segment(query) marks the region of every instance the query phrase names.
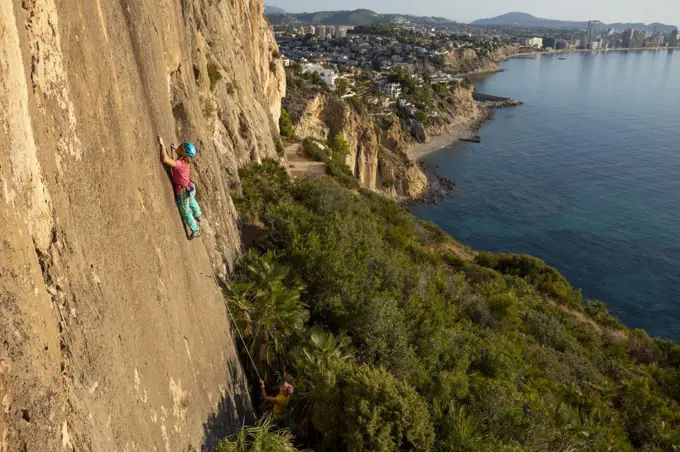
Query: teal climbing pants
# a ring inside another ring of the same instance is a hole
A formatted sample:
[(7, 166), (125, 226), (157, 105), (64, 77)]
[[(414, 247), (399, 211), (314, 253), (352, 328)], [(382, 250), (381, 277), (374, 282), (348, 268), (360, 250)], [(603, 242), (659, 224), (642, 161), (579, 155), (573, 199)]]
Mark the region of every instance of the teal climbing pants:
[(196, 218), (200, 218), (201, 214), (201, 210), (195, 197), (195, 189), (190, 196), (187, 191), (183, 190), (175, 199), (185, 224), (191, 229), (192, 233), (196, 233), (199, 231), (199, 227), (196, 221)]

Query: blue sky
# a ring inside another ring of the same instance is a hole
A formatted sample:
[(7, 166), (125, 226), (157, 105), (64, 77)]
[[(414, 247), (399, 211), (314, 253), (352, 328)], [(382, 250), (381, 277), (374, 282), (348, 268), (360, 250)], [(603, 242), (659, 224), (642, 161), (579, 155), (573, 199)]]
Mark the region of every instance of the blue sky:
[(281, 7), (289, 12), (310, 12), (326, 10), (347, 10), (366, 8), (381, 13), (402, 13), (418, 15), (436, 15), (463, 22), (470, 22), (476, 19), (495, 16), (512, 11), (526, 12), (541, 17), (566, 20), (600, 20), (607, 23), (620, 22), (659, 22), (675, 25), (680, 24), (680, 1), (676, 0), (496, 0), (322, 0), (265, 0), (265, 4)]

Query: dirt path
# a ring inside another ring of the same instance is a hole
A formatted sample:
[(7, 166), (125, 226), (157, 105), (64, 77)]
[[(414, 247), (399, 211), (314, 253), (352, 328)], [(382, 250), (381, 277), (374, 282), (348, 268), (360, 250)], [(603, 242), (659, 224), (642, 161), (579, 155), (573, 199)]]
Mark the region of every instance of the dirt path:
[(447, 243), (442, 246), (445, 250), (449, 251), (461, 259), (465, 261), (473, 261), (475, 256), (469, 252), (459, 244)]
[(293, 178), (304, 176), (319, 177), (325, 175), (325, 165), (323, 162), (319, 162), (308, 159), (298, 154), (300, 147), (300, 143), (295, 143), (287, 146), (285, 149), (285, 154), (289, 163), (289, 172)]

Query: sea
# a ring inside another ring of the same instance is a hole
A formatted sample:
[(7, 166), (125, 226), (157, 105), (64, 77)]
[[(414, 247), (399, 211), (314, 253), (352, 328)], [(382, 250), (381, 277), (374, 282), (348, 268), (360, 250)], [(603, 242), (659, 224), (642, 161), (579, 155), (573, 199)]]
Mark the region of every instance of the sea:
[(477, 132), (483, 138), (480, 144), (458, 142), (423, 158), (428, 168), (457, 182), (456, 195), (436, 205), (415, 206), (415, 215), (434, 222), (464, 244), (478, 250), (531, 254), (559, 270), (575, 287), (583, 289), (584, 298), (604, 300), (612, 314), (630, 328), (643, 328), (652, 336), (680, 341), (680, 49), (676, 50), (579, 53), (544, 55), (531, 59), (512, 59), (501, 65), (503, 72), (473, 79), (479, 92), (521, 100), (523, 106), (496, 110), (495, 117)]

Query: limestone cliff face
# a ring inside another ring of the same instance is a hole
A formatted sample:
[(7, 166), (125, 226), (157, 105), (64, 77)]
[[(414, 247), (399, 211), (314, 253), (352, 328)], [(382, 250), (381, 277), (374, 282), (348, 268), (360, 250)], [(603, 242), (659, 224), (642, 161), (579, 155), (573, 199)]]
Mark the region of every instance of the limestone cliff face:
[(513, 46), (502, 46), (485, 55), (473, 49), (456, 49), (445, 54), (442, 61), (444, 69), (453, 73), (464, 74), (493, 72), (497, 72), (501, 70), (497, 63), (507, 60), (509, 56), (518, 53), (518, 48)]
[[(262, 0), (95, 0), (84, 2), (45, 0), (0, 0), (0, 206), (0, 450), (191, 451), (236, 427), (250, 414), (250, 403), (220, 292), (211, 275), (225, 273), (241, 247), (236, 214), (230, 195), (240, 190), (238, 167), (276, 154), (273, 142), (286, 81), (273, 36), (262, 14)], [(157, 133), (168, 142), (194, 141), (200, 151), (192, 170), (203, 211), (203, 239), (187, 242), (175, 204), (170, 180), (158, 158)]]
[(472, 96), (474, 88), (473, 86), (465, 86), (458, 84), (451, 89), (452, 97), (452, 114), (451, 119), (453, 124), (465, 123), (475, 120), (479, 113), (477, 105)]
[(414, 120), (411, 121), (410, 128), (410, 133), (417, 142), (421, 143), (430, 141), (432, 138), (443, 134), (453, 127), (460, 125), (474, 128), (475, 123), (481, 119), (482, 113), (473, 99), (472, 94), (474, 87), (470, 85), (466, 86), (462, 84), (456, 84), (452, 86), (450, 94), (450, 103), (448, 111), (426, 125)]
[(489, 54), (489, 56), (493, 61), (498, 62), (504, 61), (508, 59), (512, 55), (519, 53), (519, 48), (514, 46), (502, 46)]
[(473, 49), (456, 49), (443, 55), (442, 63), (445, 70), (457, 74), (479, 73), (488, 72), (498, 72), (500, 69), (493, 59), (489, 56), (482, 55)]
[(376, 125), (372, 117), (366, 113), (360, 113), (343, 101), (318, 93), (308, 104), (295, 128), (296, 135), (302, 138), (311, 137), (324, 142), (338, 134), (342, 135), (349, 145), (349, 152), (346, 162), (362, 186), (366, 188), (394, 198), (418, 196), (426, 189), (427, 180), (419, 167), (412, 162), (405, 153), (408, 138), (404, 136), (398, 123), (395, 122), (384, 130)]

